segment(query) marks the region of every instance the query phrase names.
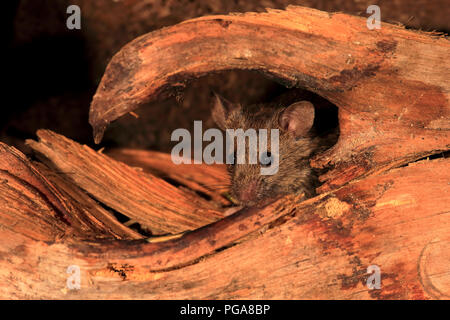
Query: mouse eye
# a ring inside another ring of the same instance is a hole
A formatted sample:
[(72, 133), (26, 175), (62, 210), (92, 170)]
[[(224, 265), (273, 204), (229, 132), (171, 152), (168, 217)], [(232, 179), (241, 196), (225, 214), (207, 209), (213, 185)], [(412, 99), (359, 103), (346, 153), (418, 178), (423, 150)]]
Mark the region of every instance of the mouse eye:
[(273, 158), (271, 154), (271, 152), (267, 151), (268, 152), (263, 152), (260, 157), (260, 162), (263, 167), (266, 167), (270, 166), (273, 160)]

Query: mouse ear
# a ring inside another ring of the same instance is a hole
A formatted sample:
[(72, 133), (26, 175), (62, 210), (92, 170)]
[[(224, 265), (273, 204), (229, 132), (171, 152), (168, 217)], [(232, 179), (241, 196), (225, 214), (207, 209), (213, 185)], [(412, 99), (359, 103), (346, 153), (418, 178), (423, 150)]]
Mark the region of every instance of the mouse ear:
[(281, 130), (285, 131), (292, 132), (295, 138), (305, 137), (313, 125), (315, 114), (314, 107), (312, 103), (308, 101), (300, 101), (292, 104), (284, 110), (282, 112), (279, 117), (279, 123)]
[(226, 129), (226, 121), (231, 113), (236, 110), (240, 108), (240, 104), (235, 104), (231, 102), (217, 94), (218, 93), (213, 92), (215, 97), (214, 100), (214, 105), (212, 111), (212, 117), (216, 124), (222, 129)]

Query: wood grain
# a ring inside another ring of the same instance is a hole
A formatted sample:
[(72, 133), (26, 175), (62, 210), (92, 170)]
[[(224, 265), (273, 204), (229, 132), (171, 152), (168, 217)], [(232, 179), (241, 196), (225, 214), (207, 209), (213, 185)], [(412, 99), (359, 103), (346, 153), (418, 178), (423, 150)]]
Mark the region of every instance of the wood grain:
[(100, 202), (147, 227), (154, 235), (170, 233), (176, 233), (197, 228), (221, 218), (223, 214), (209, 202), (196, 195), (179, 189), (159, 178), (142, 172), (110, 158), (89, 148), (48, 130), (38, 130), (39, 143), (30, 139), (27, 143), (32, 149), (45, 156), (51, 164), (60, 172)]
[[(207, 185), (212, 182), (224, 183), (223, 171), (216, 167), (173, 167), (168, 155), (122, 151), (112, 152), (118, 159), (127, 160), (128, 165), (48, 130), (38, 131), (39, 141), (27, 141), (40, 156), (42, 163), (32, 162), (14, 148), (0, 144), (0, 298), (116, 299), (450, 299), (450, 161), (443, 152), (450, 150), (449, 65), (450, 47), (448, 39), (384, 23), (381, 30), (368, 31), (364, 19), (339, 13), (331, 14), (301, 7), (290, 7), (286, 10), (198, 18), (142, 36), (127, 45), (111, 60), (92, 103), (90, 120), (97, 142), (109, 123), (147, 100), (160, 98), (205, 73), (234, 68), (259, 70), (289, 86), (302, 86), (323, 96), (339, 107), (340, 138), (334, 148), (312, 160), (314, 167), (328, 167), (316, 197), (301, 202), (302, 195), (291, 195), (225, 216), (222, 195)], [(146, 225), (156, 234), (187, 231), (176, 239), (153, 243), (114, 220), (114, 211)], [(81, 271), (81, 290), (67, 289), (67, 266), (78, 265)], [(369, 289), (367, 267), (377, 265), (381, 271), (381, 289)], [(156, 175), (169, 175), (179, 186), (167, 182)], [(432, 160), (417, 160), (432, 154)]]
[(332, 14), (308, 8), (290, 6), (285, 10), (268, 9), (267, 13), (234, 14), (202, 17), (144, 35), (127, 44), (111, 60), (91, 104), (90, 122), (93, 127), (95, 140), (99, 143), (107, 124), (148, 101), (162, 98), (184, 87), (187, 82), (210, 72), (232, 69), (248, 69), (257, 70), (290, 87), (303, 87), (320, 95), (339, 107), (340, 139), (333, 148), (313, 161), (313, 166), (333, 168), (322, 178), (324, 190), (329, 190), (384, 166), (390, 167), (392, 163), (405, 164), (430, 154), (448, 150), (450, 146), (450, 67), (445, 62), (450, 55), (450, 42), (446, 38), (385, 23), (379, 30), (369, 30), (366, 25), (366, 19), (339, 13)]

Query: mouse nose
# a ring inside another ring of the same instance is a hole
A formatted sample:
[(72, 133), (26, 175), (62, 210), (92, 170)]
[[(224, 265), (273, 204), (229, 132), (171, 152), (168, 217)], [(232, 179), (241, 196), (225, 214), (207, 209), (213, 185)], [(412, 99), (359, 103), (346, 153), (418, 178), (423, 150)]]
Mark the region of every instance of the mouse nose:
[(251, 200), (256, 200), (257, 186), (257, 181), (252, 181), (242, 188), (239, 194), (239, 199), (244, 202), (253, 201)]

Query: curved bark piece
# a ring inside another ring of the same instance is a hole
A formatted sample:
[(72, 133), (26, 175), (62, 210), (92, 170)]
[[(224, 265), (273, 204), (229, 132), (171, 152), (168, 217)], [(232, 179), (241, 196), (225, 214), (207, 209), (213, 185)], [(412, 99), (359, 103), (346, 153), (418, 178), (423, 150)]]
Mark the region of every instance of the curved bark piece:
[(340, 107), (340, 139), (336, 146), (312, 163), (317, 167), (333, 165), (338, 169), (321, 178), (329, 181), (321, 190), (326, 190), (343, 184), (356, 177), (392, 163), (406, 163), (420, 157), (450, 148), (450, 69), (446, 61), (450, 55), (450, 42), (444, 38), (383, 23), (381, 30), (369, 30), (366, 25), (366, 19), (338, 13), (331, 14), (303, 7), (289, 7), (285, 10), (270, 10), (266, 13), (235, 14), (197, 18), (141, 36), (123, 47), (111, 60), (91, 104), (90, 122), (93, 127), (95, 141), (99, 143), (107, 124), (145, 102), (162, 97), (169, 92), (185, 85), (187, 81), (211, 72), (230, 69), (253, 69), (275, 78), (287, 86), (301, 86), (317, 93)]
[[(256, 69), (274, 77), (289, 86), (304, 86), (310, 89), (341, 90), (350, 88), (356, 84), (360, 78), (370, 76), (378, 69), (386, 54), (377, 48), (373, 35), (363, 43), (353, 44), (346, 38), (362, 31), (369, 35), (363, 19), (346, 16), (354, 26), (343, 25), (338, 16), (312, 9), (291, 7), (285, 11), (268, 9), (268, 13), (233, 14), (228, 16), (213, 16), (193, 19), (174, 26), (143, 35), (123, 47), (113, 58), (109, 64), (91, 104), (90, 122), (94, 129), (95, 141), (100, 142), (104, 128), (107, 124), (137, 107), (145, 101), (157, 99), (171, 87), (184, 86), (184, 82), (211, 72), (230, 69)], [(385, 45), (389, 52), (396, 47), (390, 38)], [(343, 31), (329, 33), (338, 23)], [(359, 29), (347, 34), (355, 25)], [(348, 64), (350, 56), (353, 63)]]

